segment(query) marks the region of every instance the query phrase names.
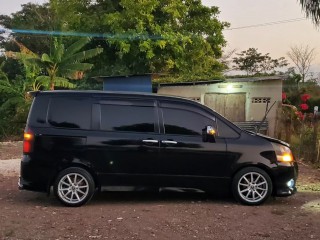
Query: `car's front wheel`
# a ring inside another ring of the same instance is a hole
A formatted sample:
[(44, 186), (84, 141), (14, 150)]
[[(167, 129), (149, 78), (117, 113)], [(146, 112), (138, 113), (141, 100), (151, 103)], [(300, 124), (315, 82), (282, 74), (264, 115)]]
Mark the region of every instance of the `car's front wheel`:
[(59, 173), (54, 184), (54, 192), (56, 196), (64, 205), (68, 206), (77, 207), (82, 205), (89, 201), (92, 197), (94, 193), (95, 186), (94, 181), (91, 175), (85, 169), (75, 167), (71, 167), (64, 170)]
[(247, 205), (258, 205), (262, 203), (267, 200), (270, 196), (272, 192), (272, 182), (268, 174), (263, 170), (259, 168), (253, 167), (248, 167), (241, 170), (234, 176), (232, 184), (232, 191), (235, 198), (240, 202)]

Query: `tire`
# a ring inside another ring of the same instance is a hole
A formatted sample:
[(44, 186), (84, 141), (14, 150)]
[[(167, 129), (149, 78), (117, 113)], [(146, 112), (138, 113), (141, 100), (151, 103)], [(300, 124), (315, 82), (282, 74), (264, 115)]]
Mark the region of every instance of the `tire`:
[(236, 200), (246, 205), (259, 205), (266, 201), (271, 195), (273, 186), (272, 187), (272, 182), (270, 176), (263, 170), (259, 168), (255, 167), (248, 167), (239, 171), (234, 177), (232, 183), (232, 191), (234, 196)]
[(92, 197), (94, 193), (95, 189), (95, 184), (93, 179), (90, 173), (85, 170), (81, 168), (76, 167), (72, 167), (64, 170), (59, 173), (55, 181), (54, 186), (54, 195), (58, 198), (60, 202), (67, 206), (74, 207), (78, 207), (88, 202)]

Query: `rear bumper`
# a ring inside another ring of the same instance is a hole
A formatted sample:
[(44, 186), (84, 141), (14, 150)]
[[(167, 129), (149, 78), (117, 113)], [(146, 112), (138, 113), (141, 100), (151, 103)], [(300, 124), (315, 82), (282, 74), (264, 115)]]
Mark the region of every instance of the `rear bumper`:
[(24, 155), (21, 161), (20, 175), (18, 183), (18, 186), (20, 190), (27, 190), (41, 192), (47, 192), (50, 185), (50, 181), (52, 176), (52, 170), (46, 166), (37, 162), (33, 161), (28, 155)]

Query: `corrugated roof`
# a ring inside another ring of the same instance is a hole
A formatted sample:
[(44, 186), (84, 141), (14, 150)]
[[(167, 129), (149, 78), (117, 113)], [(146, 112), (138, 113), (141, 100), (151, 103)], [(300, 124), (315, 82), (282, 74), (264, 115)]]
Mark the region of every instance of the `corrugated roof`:
[(260, 81), (277, 80), (283, 80), (287, 78), (287, 76), (285, 75), (281, 75), (277, 76), (272, 76), (254, 77), (234, 78), (229, 78), (225, 80), (220, 79), (220, 80), (199, 81), (191, 82), (185, 82), (165, 83), (160, 83), (156, 86), (162, 87), (160, 86), (181, 86), (200, 85), (213, 84), (220, 83), (225, 82), (223, 83), (232, 82), (256, 82)]
[(195, 85), (199, 85), (212, 84), (224, 82), (226, 80), (221, 80), (221, 79), (219, 80), (214, 80), (202, 81), (186, 82), (182, 82), (166, 83), (159, 83), (158, 86), (184, 86)]
[(255, 77), (238, 78), (230, 78), (226, 79), (226, 82), (254, 82), (261, 81), (278, 80), (283, 80), (287, 78), (287, 76), (285, 75), (281, 75), (277, 76), (271, 76)]

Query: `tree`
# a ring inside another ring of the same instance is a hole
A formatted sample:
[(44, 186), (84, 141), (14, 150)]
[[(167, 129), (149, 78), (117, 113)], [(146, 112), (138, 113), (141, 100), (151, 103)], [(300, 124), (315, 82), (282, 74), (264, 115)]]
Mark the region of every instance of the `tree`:
[[(21, 10), (9, 16), (5, 15), (0, 15), (0, 25), (7, 29), (17, 29), (25, 31), (24, 34), (12, 32), (9, 36), (6, 34), (0, 36), (0, 48), (7, 52), (9, 51), (18, 52), (20, 49), (16, 42), (22, 43), (26, 46), (33, 52), (39, 54), (45, 52), (50, 52), (51, 48), (52, 36), (43, 34), (44, 35), (36, 35), (34, 31), (51, 31), (56, 30), (53, 21), (53, 15), (49, 8), (48, 4), (39, 5), (30, 3), (22, 5), (22, 10)], [(4, 60), (2, 61), (5, 63), (2, 69), (12, 81), (25, 74), (25, 66), (15, 59)]]
[(232, 71), (232, 65), (231, 67), (233, 60), (232, 58), (235, 53), (236, 53), (237, 49), (235, 47), (234, 49), (228, 50), (224, 50), (222, 55), (219, 60), (222, 64), (224, 64), (225, 67), (224, 72), (225, 73), (231, 71)]
[(129, 67), (130, 71), (139, 73), (152, 72), (158, 72), (176, 74), (185, 74), (189, 76), (209, 72), (213, 75), (223, 69), (221, 64), (216, 60), (222, 55), (222, 47), (226, 44), (221, 31), (229, 24), (219, 21), (217, 18), (219, 12), (217, 7), (207, 7), (202, 5), (201, 1), (188, 0), (184, 1), (178, 0), (167, 0), (161, 1), (153, 0), (137, 2), (126, 0), (119, 1), (120, 10), (105, 15), (105, 23), (115, 37), (106, 40), (117, 49), (118, 63)]
[(29, 108), (31, 101), (26, 92), (31, 90), (29, 83), (20, 78), (21, 79), (15, 79), (15, 81), (10, 81), (8, 77), (2, 70), (4, 63), (2, 63), (0, 67), (0, 116), (1, 114), (0, 123), (0, 139), (9, 135), (20, 135), (22, 133), (27, 116)]
[[(97, 44), (104, 48), (108, 55), (101, 55), (93, 61), (98, 74), (116, 75), (121, 74), (156, 73), (165, 73), (175, 75), (183, 75), (196, 78), (217, 76), (221, 77), (223, 66), (217, 59), (221, 56), (222, 48), (226, 43), (222, 33), (223, 29), (229, 26), (229, 24), (218, 20), (219, 11), (217, 7), (205, 7), (200, 1), (190, 0), (166, 0), (162, 1), (152, 0), (140, 1), (118, 0), (100, 0), (88, 3), (84, 0), (79, 2), (72, 0), (73, 9), (69, 8), (78, 17), (72, 16), (66, 19), (68, 30), (74, 30), (101, 34), (101, 38), (96, 38), (90, 44), (91, 48)], [(57, 15), (64, 11), (64, 0), (54, 0)], [(101, 39), (105, 38), (103, 43)]]
[(307, 45), (305, 46), (299, 45), (301, 46), (292, 46), (287, 54), (288, 56), (292, 61), (295, 65), (298, 71), (301, 76), (302, 83), (304, 83), (309, 72), (311, 64), (314, 59), (316, 54), (315, 49), (316, 48), (311, 48)]
[[(84, 47), (88, 49), (100, 47), (109, 54), (102, 54), (90, 61), (95, 66), (91, 74), (98, 75), (102, 74), (109, 75), (147, 73), (164, 73), (174, 76), (184, 76), (184, 79), (211, 79), (215, 77), (222, 77), (224, 65), (218, 60), (222, 53), (222, 48), (226, 43), (222, 32), (229, 24), (218, 19), (219, 11), (217, 7), (206, 7), (198, 0), (165, 0), (161, 1), (151, 0), (140, 1), (118, 0), (50, 0), (48, 4), (44, 4), (40, 6), (27, 5), (17, 15), (3, 17), (4, 26), (8, 28), (35, 29), (49, 31), (72, 32), (76, 35), (83, 33), (92, 34), (94, 39)], [(36, 46), (37, 41), (27, 42), (34, 39), (34, 35), (19, 35), (18, 41), (23, 43), (37, 54), (54, 51), (51, 44), (53, 37), (48, 35), (49, 42)], [(64, 43), (70, 43), (74, 40), (70, 37), (64, 38)], [(6, 45), (5, 50), (18, 51)], [(26, 22), (21, 17), (25, 14)]]
[(6, 57), (9, 58), (15, 59), (21, 62), (24, 68), (25, 82), (26, 86), (30, 86), (28, 87), (33, 89), (30, 89), (34, 91), (40, 90), (41, 84), (37, 81), (36, 77), (40, 74), (41, 70), (41, 69), (38, 65), (30, 63), (29, 59), (37, 57), (37, 54), (34, 53), (23, 44), (19, 42), (15, 39), (13, 37), (12, 42), (13, 42), (19, 47), (20, 51), (21, 52), (15, 52), (9, 51), (5, 52)]
[(35, 63), (43, 69), (44, 69), (47, 75), (38, 76), (37, 81), (40, 82), (51, 90), (54, 90), (55, 86), (70, 88), (74, 88), (76, 86), (74, 84), (70, 83), (68, 79), (81, 79), (84, 71), (90, 70), (94, 65), (90, 63), (83, 63), (83, 61), (87, 60), (94, 57), (103, 52), (103, 48), (96, 48), (88, 50), (80, 51), (91, 39), (89, 38), (82, 38), (74, 43), (66, 49), (63, 43), (57, 39), (55, 39), (54, 44), (53, 51), (51, 55), (44, 53), (40, 58), (39, 56), (32, 58), (26, 58), (31, 63)]
[(53, 36), (47, 35), (41, 35), (41, 36), (34, 34), (33, 30), (40, 31), (52, 31), (56, 30), (53, 20), (53, 14), (50, 10), (48, 4), (39, 5), (37, 4), (27, 3), (29, 4), (23, 4), (21, 10), (9, 16), (5, 15), (0, 15), (0, 25), (8, 29), (13, 29), (24, 30), (25, 34), (16, 33), (12, 33), (9, 38), (7, 37), (3, 37), (0, 42), (0, 48), (3, 48), (7, 51), (17, 51), (18, 49), (16, 44), (10, 40), (14, 37), (18, 42), (23, 43), (32, 51), (38, 54), (42, 52), (50, 52), (50, 44)]
[(317, 25), (319, 25), (320, 21), (320, 1), (318, 0), (299, 0), (301, 6), (303, 10), (304, 11), (305, 11), (307, 17), (312, 19), (313, 22)]
[(247, 75), (262, 74), (267, 74), (271, 72), (274, 72), (276, 68), (280, 68), (288, 65), (288, 64), (284, 57), (281, 57), (277, 59), (272, 59), (269, 55), (269, 53), (263, 55), (263, 54), (258, 52), (258, 49), (254, 48), (250, 48), (248, 49), (236, 54), (238, 57), (233, 58), (233, 62), (235, 65), (233, 66), (235, 70), (245, 71)]

